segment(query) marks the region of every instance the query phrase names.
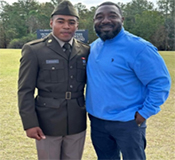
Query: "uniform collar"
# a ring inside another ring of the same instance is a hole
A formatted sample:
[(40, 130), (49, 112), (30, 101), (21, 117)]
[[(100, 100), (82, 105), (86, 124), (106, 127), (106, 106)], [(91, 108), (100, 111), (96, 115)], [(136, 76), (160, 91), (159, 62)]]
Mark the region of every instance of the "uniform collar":
[[(57, 40), (61, 47), (64, 47), (62, 46), (66, 43), (56, 37), (53, 33), (54, 32), (51, 33), (53, 37)], [(71, 38), (72, 39), (68, 42), (72, 47), (73, 42), (73, 38)]]

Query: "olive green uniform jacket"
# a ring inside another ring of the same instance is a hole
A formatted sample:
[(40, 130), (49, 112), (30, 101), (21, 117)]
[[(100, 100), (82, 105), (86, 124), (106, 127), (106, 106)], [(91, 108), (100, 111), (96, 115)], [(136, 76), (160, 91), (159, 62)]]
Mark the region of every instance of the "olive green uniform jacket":
[(69, 59), (68, 59), (66, 54), (63, 51), (56, 39), (51, 34), (43, 39), (33, 41), (25, 44), (22, 50), (22, 56), (20, 60), (20, 65), (18, 85), (18, 98), (19, 110), (23, 125), (24, 130), (35, 127), (40, 127), (43, 131), (45, 135), (54, 136), (59, 136), (75, 134), (84, 131), (86, 128), (86, 115), (84, 95), (84, 88), (86, 81), (86, 63), (88, 58), (89, 52), (89, 46), (80, 42), (75, 39), (73, 43), (71, 55)]

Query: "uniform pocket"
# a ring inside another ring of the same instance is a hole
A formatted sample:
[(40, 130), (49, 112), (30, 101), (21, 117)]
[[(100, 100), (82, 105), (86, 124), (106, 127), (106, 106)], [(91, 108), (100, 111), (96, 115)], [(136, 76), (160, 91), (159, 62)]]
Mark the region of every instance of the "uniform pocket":
[(64, 99), (59, 99), (49, 98), (38, 96), (37, 95), (36, 101), (36, 105), (40, 107), (55, 108), (55, 109), (60, 107), (63, 102), (66, 100)]
[(83, 63), (83, 61), (79, 61), (76, 63), (77, 73), (76, 71), (77, 77), (76, 75), (77, 81), (81, 82), (85, 82), (86, 78), (86, 65), (87, 64)]
[(42, 71), (41, 76), (44, 78), (42, 78), (45, 82), (50, 83), (64, 82), (65, 80), (64, 64), (63, 61), (59, 61), (59, 63), (57, 64), (43, 64), (42, 69)]

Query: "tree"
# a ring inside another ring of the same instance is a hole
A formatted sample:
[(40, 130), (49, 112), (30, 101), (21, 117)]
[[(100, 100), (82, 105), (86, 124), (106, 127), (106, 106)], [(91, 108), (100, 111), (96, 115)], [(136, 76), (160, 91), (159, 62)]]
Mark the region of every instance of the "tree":
[(175, 1), (173, 0), (159, 0), (158, 2), (159, 10), (164, 16), (165, 20), (164, 23), (166, 36), (165, 37), (165, 50), (170, 50), (168, 49), (175, 50)]
[[(155, 43), (154, 33), (158, 33), (157, 30), (162, 30), (162, 26), (164, 22), (164, 18), (160, 12), (155, 9), (153, 3), (146, 0), (133, 0), (133, 1), (129, 3), (124, 6), (124, 13), (123, 13), (125, 18), (124, 25), (125, 29), (132, 33), (145, 39), (153, 43), (155, 46), (159, 47), (159, 43)], [(162, 41), (161, 40), (160, 45), (162, 45)], [(158, 38), (157, 40), (159, 40)]]
[(160, 50), (165, 50), (165, 41), (166, 37), (165, 30), (165, 26), (163, 25), (159, 27), (151, 37), (151, 42), (156, 46), (158, 46), (156, 47)]
[(86, 6), (81, 3), (79, 3), (75, 5), (75, 8), (77, 8), (80, 18), (79, 21), (79, 27), (77, 28), (81, 29), (85, 29), (88, 30), (89, 43), (90, 43), (97, 38), (97, 37), (93, 29), (93, 18), (95, 11), (96, 8), (95, 7), (91, 7), (89, 11), (86, 7)]
[(37, 1), (33, 0), (18, 0), (18, 2), (16, 2), (11, 5), (7, 3), (1, 3), (1, 9), (2, 7), (0, 14), (1, 18), (0, 21), (0, 30), (2, 31), (0, 35), (0, 39), (3, 40), (2, 46), (0, 47), (7, 47), (10, 41), (14, 39), (17, 39), (28, 36), (28, 34), (36, 34), (36, 30), (39, 29), (43, 29), (50, 28), (49, 25), (49, 21), (51, 13), (54, 7), (51, 3), (43, 3), (39, 4)]
[(37, 14), (36, 14), (38, 26), (37, 27), (35, 30), (40, 29), (50, 29), (50, 25), (49, 20), (50, 22), (51, 12), (52, 12), (54, 8), (53, 4), (52, 4), (48, 2), (46, 3), (41, 3), (38, 10)]
[(54, 6), (55, 6), (64, 0), (51, 0), (51, 2), (53, 5)]
[[(117, 4), (122, 8), (125, 19), (124, 24), (125, 29), (132, 33), (142, 37), (151, 42), (161, 50), (175, 50), (175, 0), (158, 0), (158, 8), (154, 8), (154, 4), (146, 0), (133, 0), (127, 4), (119, 3)], [(0, 48), (6, 48), (9, 44), (16, 44), (18, 40), (24, 39), (27, 41), (32, 37), (35, 37), (31, 35), (36, 35), (36, 29), (50, 29), (49, 21), (51, 13), (56, 5), (63, 0), (50, 0), (50, 2), (42, 3), (37, 2), (37, 0), (19, 0), (11, 5), (4, 0), (0, 0)], [(97, 7), (92, 7), (89, 9), (85, 8), (87, 7), (81, 3), (78, 3), (74, 6), (77, 8), (80, 17), (79, 22), (79, 29), (87, 29), (89, 34), (89, 43), (90, 43), (97, 38), (96, 34), (93, 28), (93, 18), (96, 8)], [(11, 41), (14, 43), (10, 43)], [(19, 42), (22, 43), (22, 41)]]
[(135, 15), (135, 21), (134, 28), (132, 30), (135, 34), (149, 41), (151, 41), (151, 37), (156, 31), (157, 30), (158, 30), (160, 26), (162, 26), (164, 22), (163, 19), (163, 18), (158, 11), (143, 11), (142, 13), (138, 15), (139, 14)]
[(11, 6), (7, 3), (5, 3), (1, 1), (1, 7), (0, 18), (1, 16), (0, 21), (0, 26), (1, 32), (0, 36), (1, 42), (0, 44), (1, 46), (6, 48), (8, 43), (9, 43), (11, 38), (14, 38), (17, 34), (16, 30), (12, 27), (12, 25), (8, 23), (10, 20), (10, 16), (13, 15), (13, 12), (9, 12), (9, 13), (7, 12), (12, 10)]

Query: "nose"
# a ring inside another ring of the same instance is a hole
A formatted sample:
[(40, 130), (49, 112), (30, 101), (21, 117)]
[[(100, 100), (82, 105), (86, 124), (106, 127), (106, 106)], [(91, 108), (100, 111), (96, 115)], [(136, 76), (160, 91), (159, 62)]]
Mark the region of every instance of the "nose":
[(107, 24), (105, 23), (110, 23), (110, 20), (106, 15), (102, 21), (102, 23)]
[(68, 22), (65, 22), (64, 24), (64, 28), (69, 28), (70, 27)]

